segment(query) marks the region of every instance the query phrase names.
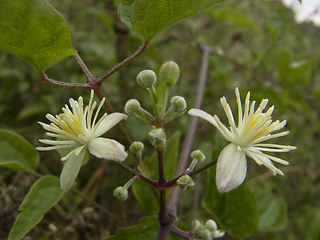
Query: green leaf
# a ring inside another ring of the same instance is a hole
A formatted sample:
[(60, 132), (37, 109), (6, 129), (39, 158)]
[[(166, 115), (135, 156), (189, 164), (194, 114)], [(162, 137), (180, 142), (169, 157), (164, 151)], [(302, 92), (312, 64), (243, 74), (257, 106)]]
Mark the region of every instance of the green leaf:
[(254, 195), (248, 187), (244, 183), (239, 187), (227, 193), (222, 194), (218, 192), (215, 183), (215, 168), (212, 167), (208, 175), (207, 190), (206, 194), (202, 200), (202, 204), (205, 209), (214, 217), (224, 230), (228, 231), (231, 236), (238, 238), (244, 238), (252, 235), (256, 231), (258, 223), (258, 216), (256, 200)]
[(146, 240), (157, 239), (157, 237), (159, 226), (158, 220), (157, 216), (147, 216), (149, 217), (145, 217), (140, 220), (138, 225), (134, 226), (126, 227), (118, 229), (115, 235), (106, 238), (103, 240)]
[(46, 212), (60, 200), (63, 194), (62, 190), (60, 188), (59, 178), (54, 176), (48, 175), (42, 177), (34, 183), (29, 192), (20, 206), (19, 210), (22, 211), (17, 217), (9, 235), (9, 240), (14, 240), (21, 239), (36, 225), (40, 222)]
[(171, 25), (172, 25), (185, 18), (196, 15), (200, 11), (213, 5), (225, 0), (122, 0), (119, 6), (119, 14), (121, 19), (131, 28), (137, 33), (143, 36), (146, 40), (150, 40), (153, 36)]
[(45, 0), (9, 0), (0, 0), (0, 47), (7, 51), (22, 57), (34, 66), (39, 71), (43, 70), (55, 64), (65, 58), (76, 53), (72, 46), (71, 35), (70, 30), (63, 17)]
[(9, 168), (17, 170), (20, 170), (28, 172), (34, 172), (39, 162), (39, 154), (31, 144), (20, 135), (12, 131), (0, 129), (0, 166)]
[[(136, 181), (133, 185), (133, 192), (135, 196), (141, 205), (143, 211), (148, 212), (158, 212), (158, 204), (155, 190), (148, 184), (144, 182), (140, 181)], [(164, 154), (164, 163), (165, 173), (166, 179), (173, 179), (177, 165), (180, 135), (180, 132), (175, 132), (172, 136), (167, 142)], [(151, 157), (145, 159), (143, 164), (139, 165), (143, 174), (154, 179), (158, 179), (158, 171), (157, 156), (155, 152)]]
[(264, 194), (258, 198), (258, 210), (260, 218), (259, 220), (258, 229), (261, 231), (267, 231), (280, 229), (286, 226), (287, 222), (287, 205), (283, 197), (277, 196), (276, 196), (270, 192), (269, 192), (265, 194)]

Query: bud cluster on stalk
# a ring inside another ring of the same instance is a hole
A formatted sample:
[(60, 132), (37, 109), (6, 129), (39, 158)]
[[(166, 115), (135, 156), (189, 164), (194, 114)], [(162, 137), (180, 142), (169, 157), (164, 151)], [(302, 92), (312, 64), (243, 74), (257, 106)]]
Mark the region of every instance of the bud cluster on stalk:
[[(149, 93), (151, 99), (152, 107), (152, 111), (148, 111), (142, 107), (139, 101), (135, 99), (131, 99), (126, 103), (125, 107), (125, 111), (128, 115), (132, 115), (151, 125), (153, 125), (158, 128), (178, 117), (185, 113), (187, 106), (186, 102), (184, 98), (180, 96), (173, 96), (168, 102), (169, 91), (168, 87), (173, 86), (177, 83), (180, 75), (180, 71), (179, 67), (176, 63), (172, 61), (168, 61), (161, 66), (158, 74), (151, 70), (144, 70), (138, 73), (136, 79), (137, 83), (141, 88), (146, 89)], [(169, 103), (169, 107), (167, 108), (168, 103)]]

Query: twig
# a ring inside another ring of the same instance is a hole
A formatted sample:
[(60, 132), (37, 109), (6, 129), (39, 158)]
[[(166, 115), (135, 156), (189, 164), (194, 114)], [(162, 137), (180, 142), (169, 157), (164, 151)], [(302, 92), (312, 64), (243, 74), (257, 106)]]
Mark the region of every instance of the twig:
[(176, 227), (172, 228), (171, 232), (176, 235), (184, 238), (188, 240), (192, 239), (193, 235), (194, 237), (194, 232), (186, 232)]
[(125, 59), (121, 62), (116, 65), (110, 69), (101, 76), (98, 79), (99, 82), (101, 82), (105, 79), (107, 78), (119, 69), (134, 59), (139, 56), (144, 52), (147, 50), (148, 46), (148, 41), (145, 41), (141, 47), (132, 55)]
[(44, 82), (59, 86), (75, 88), (82, 88), (89, 89), (89, 85), (86, 83), (71, 83), (58, 81), (48, 77), (47, 76), (44, 71), (43, 71), (39, 73), (40, 80)]
[[(201, 48), (203, 52), (201, 68), (197, 90), (196, 100), (194, 106), (196, 109), (201, 107), (203, 95), (207, 78), (208, 71), (209, 67), (209, 57), (212, 51), (212, 48), (206, 45), (202, 45)], [(188, 130), (187, 134), (180, 157), (178, 167), (175, 175), (180, 175), (186, 170), (188, 157), (190, 153), (193, 140), (197, 124), (197, 117), (191, 117), (191, 119)], [(168, 207), (172, 213), (176, 214), (176, 210), (179, 196), (180, 192), (180, 188), (174, 188), (171, 193), (168, 200)]]

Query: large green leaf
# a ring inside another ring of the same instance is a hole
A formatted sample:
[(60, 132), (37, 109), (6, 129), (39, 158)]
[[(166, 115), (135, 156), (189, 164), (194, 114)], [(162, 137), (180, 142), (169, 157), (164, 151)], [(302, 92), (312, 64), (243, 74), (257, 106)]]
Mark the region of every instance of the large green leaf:
[(0, 0), (0, 47), (14, 54), (21, 56), (29, 62), (39, 71), (43, 70), (69, 56), (74, 54), (75, 52), (72, 46), (70, 30), (63, 17), (45, 0), (9, 0)]
[(39, 154), (31, 144), (21, 136), (16, 133), (12, 131), (0, 129), (0, 166), (28, 172), (34, 172), (39, 162)]
[(283, 197), (277, 196), (276, 196), (270, 192), (268, 192), (258, 197), (258, 210), (260, 217), (259, 221), (258, 228), (261, 231), (266, 231), (279, 229), (284, 227), (287, 223), (287, 205)]
[[(140, 181), (136, 181), (133, 185), (133, 191), (135, 196), (141, 205), (143, 211), (150, 212), (154, 212), (158, 211), (158, 204), (154, 189), (148, 184), (144, 182)], [(172, 136), (167, 142), (164, 154), (164, 163), (165, 175), (167, 180), (171, 180), (174, 176), (177, 165), (179, 142), (180, 136), (180, 132), (175, 132)], [(151, 157), (145, 159), (144, 164), (140, 166), (141, 170), (143, 174), (154, 179), (158, 179), (158, 173), (157, 156), (155, 152)]]
[(59, 178), (54, 176), (48, 175), (43, 177), (36, 181), (25, 198), (20, 207), (19, 210), (22, 211), (17, 217), (9, 235), (9, 240), (16, 240), (21, 239), (36, 225), (40, 222), (46, 212), (60, 200), (63, 194), (63, 192), (60, 188)]
[(227, 232), (234, 237), (239, 238), (244, 238), (252, 235), (256, 231), (258, 224), (258, 216), (256, 200), (254, 195), (248, 187), (244, 183), (239, 187), (227, 193), (222, 194), (218, 192), (214, 181), (215, 177), (215, 168), (211, 168), (208, 175), (207, 192), (202, 200), (202, 204), (205, 209), (216, 219), (218, 223), (222, 224), (224, 228)]
[(119, 14), (122, 20), (137, 33), (141, 35), (146, 39), (149, 40), (155, 35), (159, 32), (185, 18), (196, 15), (200, 11), (208, 7), (221, 2), (225, 0), (122, 0), (119, 9)]

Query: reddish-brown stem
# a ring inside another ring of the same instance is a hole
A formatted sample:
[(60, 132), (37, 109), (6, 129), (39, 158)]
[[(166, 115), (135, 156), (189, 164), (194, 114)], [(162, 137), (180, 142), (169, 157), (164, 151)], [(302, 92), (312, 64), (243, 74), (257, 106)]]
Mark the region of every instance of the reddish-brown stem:
[(194, 232), (190, 231), (192, 232), (186, 232), (176, 227), (172, 228), (171, 232), (176, 235), (186, 239), (188, 240), (192, 239), (193, 235), (194, 237)]
[(169, 216), (167, 212), (166, 199), (166, 187), (165, 189), (166, 182), (164, 170), (164, 147), (165, 146), (161, 145), (156, 147), (156, 151), (157, 149), (158, 163), (158, 170), (159, 178), (158, 180), (160, 197), (159, 198), (159, 219), (160, 227), (157, 240), (165, 240), (167, 235), (170, 231), (171, 226), (171, 222)]
[(88, 84), (86, 83), (72, 83), (57, 81), (51, 78), (47, 77), (47, 76), (44, 71), (43, 71), (39, 73), (40, 80), (44, 82), (59, 86), (75, 88), (83, 88), (88, 89), (90, 88)]
[(110, 69), (102, 75), (101, 76), (97, 78), (99, 82), (101, 82), (105, 79), (107, 78), (123, 66), (125, 65), (134, 59), (139, 56), (144, 52), (147, 50), (148, 46), (148, 41), (145, 41), (141, 47), (132, 55), (116, 65)]

